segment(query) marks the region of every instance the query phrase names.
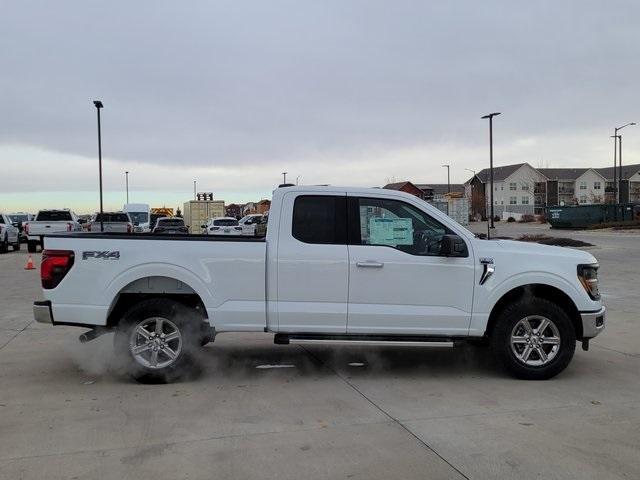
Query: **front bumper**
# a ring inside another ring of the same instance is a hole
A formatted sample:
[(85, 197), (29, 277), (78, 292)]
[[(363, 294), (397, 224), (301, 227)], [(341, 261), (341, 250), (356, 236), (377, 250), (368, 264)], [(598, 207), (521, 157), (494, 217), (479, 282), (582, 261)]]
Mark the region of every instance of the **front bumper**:
[(50, 324), (54, 324), (53, 316), (52, 311), (51, 305), (51, 301), (48, 300), (44, 301), (34, 301), (33, 308), (34, 318), (37, 322), (41, 323)]
[(583, 338), (587, 339), (595, 337), (603, 331), (605, 327), (606, 309), (604, 306), (600, 310), (593, 312), (584, 312), (580, 313), (582, 321)]

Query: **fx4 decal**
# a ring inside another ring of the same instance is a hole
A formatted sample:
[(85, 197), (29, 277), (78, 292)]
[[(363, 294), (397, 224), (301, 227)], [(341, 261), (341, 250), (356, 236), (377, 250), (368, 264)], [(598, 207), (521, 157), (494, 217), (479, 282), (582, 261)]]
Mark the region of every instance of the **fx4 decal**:
[(118, 260), (120, 257), (120, 251), (83, 251), (82, 256), (83, 260), (91, 258), (101, 259), (114, 260)]

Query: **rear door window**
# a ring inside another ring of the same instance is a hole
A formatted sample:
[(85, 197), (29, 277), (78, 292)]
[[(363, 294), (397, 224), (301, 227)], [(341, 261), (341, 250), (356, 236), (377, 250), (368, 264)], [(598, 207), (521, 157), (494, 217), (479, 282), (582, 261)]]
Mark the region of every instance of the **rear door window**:
[(301, 242), (313, 244), (346, 244), (347, 236), (346, 207), (346, 196), (332, 196), (311, 195), (297, 197), (294, 202), (292, 236)]

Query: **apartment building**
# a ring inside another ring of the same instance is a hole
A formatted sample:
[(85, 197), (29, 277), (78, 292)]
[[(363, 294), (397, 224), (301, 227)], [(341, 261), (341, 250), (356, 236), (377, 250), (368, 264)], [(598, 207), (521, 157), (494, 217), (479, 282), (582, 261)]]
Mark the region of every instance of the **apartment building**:
[[(546, 206), (565, 205), (583, 205), (614, 202), (614, 190), (613, 167), (599, 168), (535, 168), (526, 163), (494, 167), (494, 214), (503, 217), (543, 213)], [(483, 169), (465, 183), (466, 193), (470, 199), (472, 216), (486, 217), (489, 210), (489, 194), (490, 174), (489, 169)], [(621, 203), (640, 202), (640, 164), (623, 166), (622, 178), (619, 182), (620, 198)]]

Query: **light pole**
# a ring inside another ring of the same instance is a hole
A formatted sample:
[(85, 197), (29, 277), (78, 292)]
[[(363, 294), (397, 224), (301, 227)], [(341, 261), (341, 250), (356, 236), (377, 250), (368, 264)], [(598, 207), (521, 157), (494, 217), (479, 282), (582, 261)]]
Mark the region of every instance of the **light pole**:
[(494, 184), (493, 159), (493, 128), (492, 130), (493, 117), (501, 114), (501, 112), (495, 112), (482, 116), (481, 119), (489, 119), (489, 131), (490, 153), (490, 217), (490, 229), (496, 228), (494, 226), (494, 202), (493, 198)]
[(474, 178), (476, 175), (476, 171), (472, 169), (466, 168), (464, 169), (471, 172), (472, 172)]
[(618, 184), (616, 184), (616, 193), (617, 203), (621, 203), (620, 193), (622, 182), (622, 136), (618, 135), (618, 131), (628, 126), (633, 126), (637, 124), (634, 122), (630, 122), (614, 129), (614, 182), (616, 181), (616, 177), (615, 170), (616, 170), (615, 163), (616, 160), (615, 155), (615, 142), (618, 141), (619, 161), (619, 167)]
[(447, 168), (447, 193), (450, 193), (450, 165), (448, 164), (444, 165), (441, 166)]
[(104, 231), (103, 222), (103, 199), (102, 176), (102, 166), (101, 143), (101, 116), (100, 112), (103, 107), (102, 101), (96, 100), (93, 103), (96, 108), (97, 112), (98, 138), (98, 149), (99, 171), (99, 183), (100, 205), (100, 231), (103, 232)]
[(282, 172), (283, 178), (283, 184), (286, 184), (286, 176), (288, 172), (284, 171), (286, 172)]
[(127, 171), (125, 171), (126, 185), (126, 201), (127, 205), (129, 202), (129, 198), (128, 183), (128, 178), (129, 172)]

